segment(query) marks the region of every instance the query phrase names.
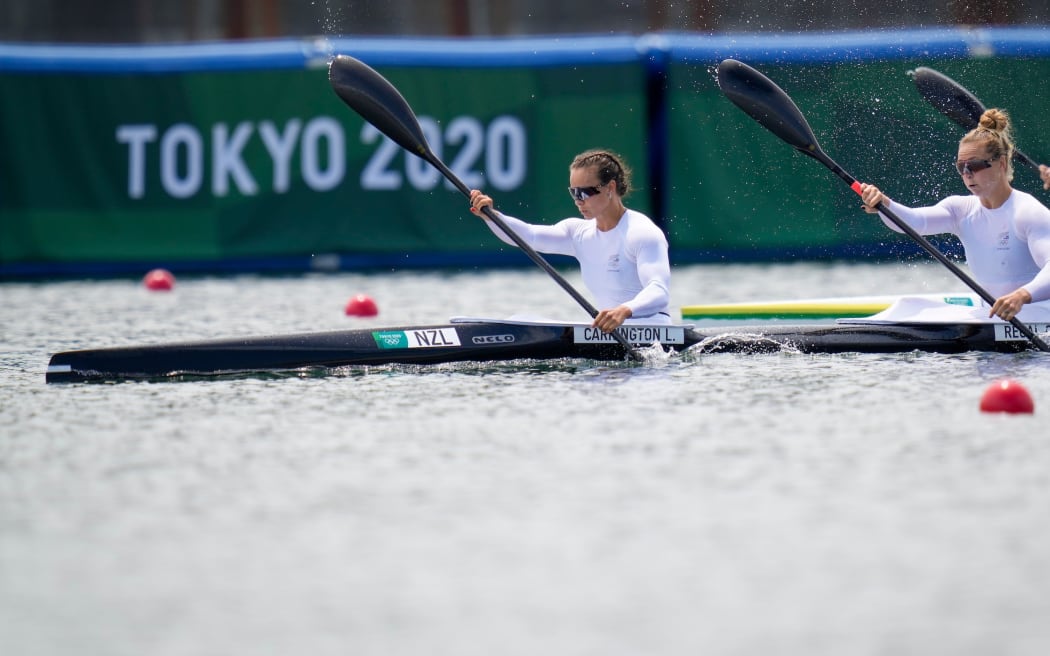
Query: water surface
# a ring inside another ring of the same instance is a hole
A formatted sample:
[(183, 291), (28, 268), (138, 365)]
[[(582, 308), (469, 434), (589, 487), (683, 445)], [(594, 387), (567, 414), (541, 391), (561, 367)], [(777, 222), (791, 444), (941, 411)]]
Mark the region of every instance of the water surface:
[[(342, 370), (327, 376), (254, 377), (178, 383), (44, 385), (48, 354), (64, 349), (194, 338), (444, 321), (452, 315), (505, 316), (519, 312), (574, 319), (582, 310), (542, 272), (524, 271), (180, 279), (174, 294), (150, 294), (134, 280), (7, 283), (0, 288), (0, 646), (6, 655), (473, 654), (801, 654), (1043, 654), (1050, 638), (1050, 435), (1044, 415), (1050, 401), (1050, 361), (1040, 354), (689, 355), (648, 363), (503, 363)], [(936, 265), (803, 265), (681, 267), (675, 271), (674, 304), (962, 289)], [(984, 387), (1002, 376), (1021, 380), (1036, 398), (1034, 416), (987, 415), (977, 409)], [(374, 296), (382, 314), (367, 320), (346, 318), (341, 307), (356, 292)]]

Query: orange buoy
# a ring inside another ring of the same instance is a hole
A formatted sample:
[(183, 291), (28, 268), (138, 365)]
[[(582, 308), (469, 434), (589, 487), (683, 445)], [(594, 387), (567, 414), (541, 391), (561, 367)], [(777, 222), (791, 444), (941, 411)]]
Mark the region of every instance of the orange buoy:
[(169, 270), (157, 268), (150, 271), (144, 276), (143, 283), (146, 288), (152, 291), (171, 291), (175, 285), (175, 277)]
[(364, 294), (357, 294), (350, 299), (345, 307), (345, 313), (347, 316), (366, 317), (373, 317), (378, 315), (378, 309), (374, 300), (370, 297)]
[(993, 382), (985, 391), (980, 402), (980, 411), (985, 412), (1001, 412), (1013, 414), (1024, 413), (1030, 414), (1034, 412), (1034, 402), (1028, 390), (1019, 382), (1007, 378)]

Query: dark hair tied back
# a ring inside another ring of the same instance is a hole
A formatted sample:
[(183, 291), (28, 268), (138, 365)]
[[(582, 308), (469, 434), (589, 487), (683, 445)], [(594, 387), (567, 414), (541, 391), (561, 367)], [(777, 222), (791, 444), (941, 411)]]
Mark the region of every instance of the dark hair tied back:
[(622, 197), (627, 195), (630, 190), (630, 171), (620, 156), (613, 152), (606, 150), (597, 149), (586, 151), (576, 156), (570, 166), (570, 170), (575, 169), (595, 167), (601, 185), (605, 185), (611, 181), (615, 181), (618, 194)]

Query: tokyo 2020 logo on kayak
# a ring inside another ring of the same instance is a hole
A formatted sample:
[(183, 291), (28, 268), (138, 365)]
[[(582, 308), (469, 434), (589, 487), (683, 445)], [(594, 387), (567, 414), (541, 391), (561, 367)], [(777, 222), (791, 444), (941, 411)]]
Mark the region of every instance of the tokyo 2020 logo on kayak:
[(389, 349), (408, 348), (407, 340), (404, 331), (374, 331), (372, 335), (377, 345), (381, 349)]

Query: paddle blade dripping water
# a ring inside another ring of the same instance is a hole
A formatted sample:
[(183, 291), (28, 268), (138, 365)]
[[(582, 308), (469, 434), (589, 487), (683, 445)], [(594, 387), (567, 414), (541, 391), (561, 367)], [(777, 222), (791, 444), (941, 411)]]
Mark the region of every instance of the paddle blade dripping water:
[(971, 93), (949, 77), (935, 70), (925, 67), (918, 67), (909, 73), (919, 93), (935, 108), (953, 121), (967, 130), (977, 127), (979, 120), (985, 109), (984, 105)]
[(821, 150), (814, 134), (806, 119), (790, 97), (780, 87), (754, 68), (734, 59), (725, 59), (717, 66), (717, 80), (721, 91), (727, 98), (764, 127), (803, 153), (814, 156)]

